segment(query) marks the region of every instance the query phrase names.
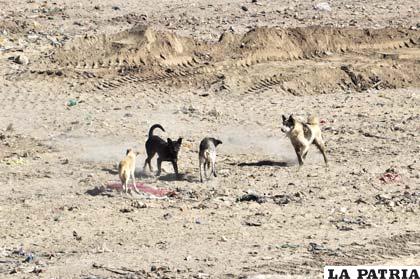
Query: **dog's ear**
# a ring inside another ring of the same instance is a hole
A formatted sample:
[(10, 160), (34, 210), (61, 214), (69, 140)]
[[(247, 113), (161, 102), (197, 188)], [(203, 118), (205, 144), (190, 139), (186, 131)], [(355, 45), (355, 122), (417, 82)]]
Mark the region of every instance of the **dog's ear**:
[(171, 139), (169, 138), (167, 138), (167, 140), (168, 144), (172, 144), (173, 143)]
[(176, 141), (181, 145), (182, 143), (183, 138), (181, 138), (181, 137)]
[(287, 117), (284, 115), (282, 115), (282, 120), (285, 121), (287, 120)]
[(215, 144), (216, 146), (223, 143), (221, 140), (216, 139), (215, 142)]
[(126, 151), (126, 155), (128, 155), (131, 151), (131, 149), (127, 149)]

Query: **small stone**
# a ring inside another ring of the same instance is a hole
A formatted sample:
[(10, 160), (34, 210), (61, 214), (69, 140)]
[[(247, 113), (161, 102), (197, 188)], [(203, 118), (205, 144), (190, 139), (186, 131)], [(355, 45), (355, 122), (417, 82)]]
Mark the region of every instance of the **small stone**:
[(248, 8), (245, 6), (241, 6), (241, 9), (244, 11), (248, 11)]
[(325, 11), (330, 12), (332, 10), (330, 5), (329, 4), (325, 2), (321, 2), (321, 3), (316, 4), (313, 6), (315, 10), (321, 11)]
[(139, 209), (143, 208), (147, 208), (147, 205), (144, 203), (136, 200), (132, 202), (131, 205), (133, 207)]
[(227, 238), (224, 236), (222, 236), (220, 240), (220, 241), (225, 242), (227, 242)]
[(172, 214), (168, 213), (165, 213), (163, 216), (164, 219), (167, 220), (171, 219), (173, 217)]
[(25, 65), (29, 64), (29, 59), (24, 55), (22, 54), (20, 55), (15, 58), (15, 62), (18, 64)]

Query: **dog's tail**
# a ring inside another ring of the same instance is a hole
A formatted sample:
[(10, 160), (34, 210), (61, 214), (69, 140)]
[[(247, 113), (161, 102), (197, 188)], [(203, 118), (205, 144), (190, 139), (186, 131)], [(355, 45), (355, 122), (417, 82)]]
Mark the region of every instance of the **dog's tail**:
[(203, 157), (207, 160), (209, 160), (210, 156), (210, 152), (207, 148), (204, 152)]
[(153, 133), (154, 129), (158, 128), (165, 132), (164, 128), (159, 124), (154, 124), (149, 130), (149, 135), (148, 133), (149, 138), (153, 136)]
[(308, 117), (307, 124), (312, 125), (319, 125), (319, 119), (318, 117), (314, 115), (311, 115)]

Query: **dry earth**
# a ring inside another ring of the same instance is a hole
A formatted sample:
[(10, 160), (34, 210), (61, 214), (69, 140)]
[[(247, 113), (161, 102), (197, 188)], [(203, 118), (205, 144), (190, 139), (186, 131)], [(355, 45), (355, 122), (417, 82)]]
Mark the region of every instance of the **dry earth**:
[[(373, 264), (420, 265), (420, 164), (419, 160), (420, 104), (420, 1), (330, 1), (331, 11), (315, 10), (316, 1), (131, 1), (28, 1), (0, 1), (0, 165), (2, 194), (0, 198), (0, 278), (222, 278), (320, 278), (324, 265), (369, 265)], [(281, 115), (292, 113), (304, 120), (310, 113), (320, 115), (331, 167), (326, 169), (319, 153), (312, 147), (304, 167), (297, 173), (296, 158), (289, 141), (280, 130)], [(149, 126), (159, 122), (166, 130), (161, 137), (184, 138), (179, 165), (184, 178), (176, 180), (169, 164), (164, 163), (165, 172), (160, 178), (142, 170), (145, 154), (144, 146)], [(105, 183), (117, 179), (116, 165), (129, 146), (139, 150), (137, 178), (148, 186), (176, 191), (176, 196), (160, 199), (145, 195), (120, 195), (117, 191), (104, 190)], [(198, 178), (198, 144), (204, 136), (218, 137), (223, 141), (218, 154), (219, 176), (201, 184)], [(240, 201), (247, 196), (257, 198), (252, 201)], [(382, 181), (388, 177), (395, 177), (395, 181)]]

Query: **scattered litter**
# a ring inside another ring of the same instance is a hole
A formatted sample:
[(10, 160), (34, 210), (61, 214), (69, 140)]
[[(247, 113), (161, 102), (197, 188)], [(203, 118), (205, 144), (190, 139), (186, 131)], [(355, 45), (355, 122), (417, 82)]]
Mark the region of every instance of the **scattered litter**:
[(131, 204), (132, 207), (139, 209), (143, 208), (147, 208), (147, 205), (144, 203), (137, 200), (133, 200)]
[(99, 253), (112, 252), (112, 250), (107, 247), (105, 241), (100, 248), (99, 246), (96, 252)]
[(34, 259), (34, 257), (32, 253), (30, 253), (32, 252), (28, 253), (24, 261), (25, 263), (29, 263), (33, 261)]
[(262, 223), (258, 221), (253, 221), (247, 220), (246, 222), (245, 220), (245, 225), (252, 226), (262, 226)]
[(78, 235), (79, 234), (75, 231), (73, 231), (73, 235), (77, 241), (81, 241), (82, 239), (82, 237)]
[(171, 213), (165, 213), (163, 216), (164, 219), (167, 220), (171, 219), (173, 217)]
[(323, 2), (316, 4), (312, 7), (316, 10), (321, 11), (325, 11), (330, 12), (332, 9), (330, 5), (326, 2)]
[(27, 162), (22, 158), (6, 158), (0, 161), (6, 164), (6, 165), (13, 166), (18, 166), (23, 165)]
[(420, 206), (420, 192), (418, 191), (410, 192), (406, 191), (403, 193), (396, 193), (392, 195), (393, 196), (383, 194), (379, 194), (375, 196), (376, 202), (376, 204), (380, 204), (385, 205), (391, 208), (393, 207), (405, 205), (406, 207), (410, 205), (414, 208), (418, 206)]
[(279, 205), (283, 205), (287, 204), (291, 202), (301, 202), (301, 201), (303, 198), (303, 194), (299, 192), (294, 193), (296, 194), (290, 195), (285, 194), (275, 195), (273, 198), (274, 203), (275, 203)]
[(78, 100), (76, 99), (71, 99), (67, 102), (67, 106), (71, 107), (77, 105), (78, 104)]
[(283, 244), (279, 247), (285, 249), (287, 248), (294, 249), (295, 249), (299, 247), (301, 245), (295, 244), (294, 244), (287, 243)]
[(314, 253), (320, 253), (318, 252), (326, 250), (325, 246), (321, 244), (314, 243), (310, 242), (312, 243), (309, 243), (309, 246), (308, 251)]
[(129, 213), (135, 211), (131, 208), (123, 208), (119, 210), (121, 211), (119, 212), (124, 213)]
[(20, 256), (24, 256), (25, 254), (24, 248), (22, 246), (16, 251), (15, 252)]
[(46, 38), (49, 40), (51, 45), (55, 47), (61, 47), (62, 45), (62, 43), (57, 40), (57, 39), (53, 37), (47, 36)]
[(25, 65), (29, 64), (29, 59), (24, 55), (22, 54), (20, 55), (16, 57), (15, 57), (14, 61), (18, 64)]
[(269, 200), (279, 205), (285, 205), (291, 202), (301, 202), (304, 197), (304, 194), (300, 192), (297, 192), (292, 195), (285, 194), (281, 194), (272, 196), (265, 196), (267, 195), (262, 196), (252, 193), (244, 195), (239, 198), (236, 199), (237, 202), (243, 202), (254, 201), (261, 204), (262, 203), (268, 202)]
[(33, 267), (35, 268), (29, 273), (34, 273), (38, 275), (39, 274), (43, 272), (43, 269), (42, 269), (37, 266)]
[[(156, 197), (174, 197), (176, 194), (176, 192), (172, 190), (164, 189), (159, 189), (144, 185), (144, 184), (140, 182), (136, 182), (136, 187), (139, 191), (152, 195)], [(123, 190), (121, 182), (115, 181), (109, 181), (107, 185), (107, 189), (115, 190), (119, 190), (121, 191)], [(133, 184), (128, 184), (128, 188), (133, 190), (134, 189)]]
[(379, 178), (381, 182), (386, 183), (398, 182), (401, 181), (401, 177), (394, 169), (390, 168), (388, 169), (387, 169), (383, 175)]
[(246, 194), (239, 198), (237, 198), (237, 202), (245, 202), (254, 201), (261, 204), (262, 203), (266, 202), (268, 200), (265, 197), (257, 195), (258, 194)]
[(359, 204), (364, 203), (362, 204), (367, 204), (367, 202), (361, 198), (357, 198), (359, 199), (355, 200), (355, 203)]
[(338, 230), (343, 231), (350, 231), (354, 229), (348, 226), (343, 225), (339, 225), (337, 226), (336, 226)]

